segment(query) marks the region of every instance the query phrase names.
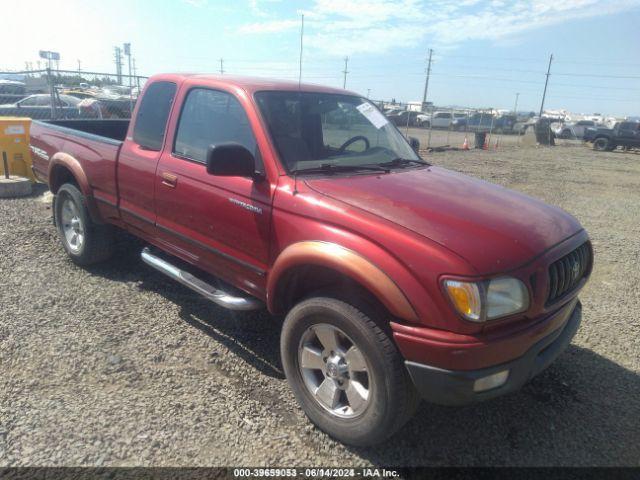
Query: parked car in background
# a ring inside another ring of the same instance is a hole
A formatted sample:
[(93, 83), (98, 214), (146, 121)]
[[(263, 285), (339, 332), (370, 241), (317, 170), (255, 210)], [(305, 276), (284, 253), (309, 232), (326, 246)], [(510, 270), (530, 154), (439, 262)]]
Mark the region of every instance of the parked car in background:
[(389, 108), (385, 108), (383, 112), (386, 116), (396, 114), (405, 110), (405, 109), (398, 107), (393, 107)]
[(452, 129), (460, 131), (488, 131), (491, 129), (494, 118), (493, 114), (485, 113), (475, 113), (471, 115), (472, 116), (455, 119), (451, 122)]
[(461, 112), (441, 111), (437, 111), (432, 114), (424, 114), (418, 115), (417, 122), (418, 126), (429, 128), (440, 128), (449, 129), (455, 119), (459, 119), (466, 118), (468, 114)]
[(601, 125), (591, 120), (581, 120), (579, 121), (561, 124), (556, 128), (555, 127), (554, 132), (558, 138), (567, 139), (583, 139), (586, 128), (595, 128), (601, 126)]
[(516, 134), (523, 135), (530, 129), (534, 129), (538, 118), (537, 116), (533, 116), (528, 118), (523, 118), (519, 117), (517, 122), (513, 125), (513, 132)]
[[(24, 98), (14, 103), (8, 104), (0, 105), (0, 116), (18, 116), (29, 117), (35, 119), (44, 119), (51, 118), (52, 110), (51, 94), (36, 94)], [(79, 117), (79, 109), (80, 99), (67, 95), (57, 95), (55, 104), (56, 114), (56, 118), (75, 118)]]
[(80, 115), (85, 118), (97, 118), (101, 119), (118, 118), (130, 118), (131, 112), (132, 102), (130, 98), (119, 95), (108, 94), (105, 90), (90, 90), (86, 89), (80, 90), (76, 89), (62, 90), (63, 94), (75, 97), (81, 99), (79, 106), (80, 110)]
[(593, 143), (593, 149), (600, 151), (609, 151), (613, 150), (619, 146), (626, 148), (640, 148), (640, 122), (620, 122), (615, 124), (614, 129), (600, 128), (588, 128), (584, 135), (584, 140)]
[(418, 111), (413, 111), (403, 110), (398, 112), (386, 115), (387, 119), (397, 126), (419, 126), (419, 122), (418, 118), (420, 115), (424, 115), (424, 112)]
[(497, 117), (494, 121), (493, 127), (493, 131), (497, 134), (507, 134), (514, 133), (514, 128), (517, 122), (517, 116), (514, 114), (505, 114)]
[(0, 79), (0, 104), (12, 104), (16, 103), (26, 96), (26, 87), (24, 83), (10, 80), (6, 80)]

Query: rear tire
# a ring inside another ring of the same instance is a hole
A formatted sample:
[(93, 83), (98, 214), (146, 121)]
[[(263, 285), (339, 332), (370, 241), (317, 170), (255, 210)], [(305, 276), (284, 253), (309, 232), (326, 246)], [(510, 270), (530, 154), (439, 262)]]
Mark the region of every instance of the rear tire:
[(418, 398), (401, 356), (391, 338), (381, 327), (381, 319), (373, 320), (374, 310), (369, 311), (364, 302), (359, 308), (335, 298), (319, 296), (302, 301), (289, 312), (284, 322), (281, 339), (282, 362), (287, 379), (299, 404), (310, 420), (322, 430), (343, 443), (358, 446), (372, 445), (383, 441), (399, 429), (413, 414), (418, 403)]
[(608, 138), (600, 137), (595, 139), (593, 145), (593, 149), (599, 151), (605, 151), (609, 149), (609, 142)]
[(92, 221), (86, 205), (86, 199), (75, 185), (67, 183), (60, 187), (55, 197), (53, 206), (55, 223), (62, 243), (68, 255), (76, 264), (84, 266), (106, 261), (114, 252), (114, 240), (112, 227), (108, 225), (101, 225)]

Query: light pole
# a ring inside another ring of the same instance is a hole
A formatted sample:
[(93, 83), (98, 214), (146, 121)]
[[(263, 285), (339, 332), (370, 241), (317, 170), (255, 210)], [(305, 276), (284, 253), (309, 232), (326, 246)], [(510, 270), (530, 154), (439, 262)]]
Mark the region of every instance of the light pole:
[(513, 109), (515, 115), (517, 115), (517, 110), (518, 100), (520, 93), (516, 93), (515, 96), (514, 111)]
[(132, 81), (132, 74), (131, 51), (131, 43), (124, 43), (124, 53), (128, 58), (128, 66), (129, 86), (130, 108), (130, 112), (134, 111), (133, 110), (132, 90), (133, 86)]

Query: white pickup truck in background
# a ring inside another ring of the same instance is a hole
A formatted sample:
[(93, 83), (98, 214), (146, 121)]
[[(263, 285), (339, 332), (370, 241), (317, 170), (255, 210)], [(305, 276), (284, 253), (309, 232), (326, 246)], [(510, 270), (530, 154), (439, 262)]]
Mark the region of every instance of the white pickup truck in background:
[(466, 112), (437, 111), (432, 114), (426, 114), (418, 115), (417, 122), (419, 126), (427, 128), (449, 128), (454, 119), (463, 118), (468, 117)]

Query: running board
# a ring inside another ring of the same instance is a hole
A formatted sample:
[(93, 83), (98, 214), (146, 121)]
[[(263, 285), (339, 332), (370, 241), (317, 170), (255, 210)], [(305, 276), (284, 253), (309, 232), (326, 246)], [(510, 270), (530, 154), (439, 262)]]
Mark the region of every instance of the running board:
[(141, 257), (144, 262), (157, 270), (203, 296), (214, 303), (225, 308), (232, 310), (257, 310), (263, 308), (264, 304), (257, 299), (249, 296), (245, 297), (238, 296), (234, 296), (216, 288), (209, 284), (197, 278), (192, 274), (181, 269), (161, 258), (152, 254), (150, 248), (146, 247), (142, 250)]

